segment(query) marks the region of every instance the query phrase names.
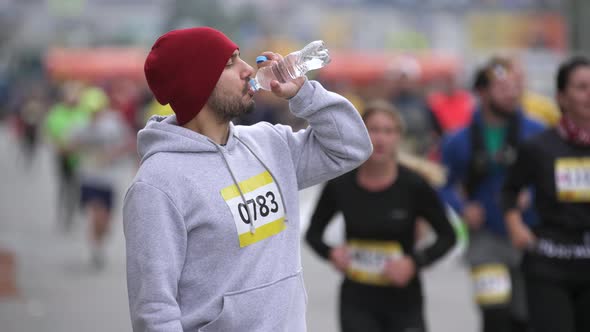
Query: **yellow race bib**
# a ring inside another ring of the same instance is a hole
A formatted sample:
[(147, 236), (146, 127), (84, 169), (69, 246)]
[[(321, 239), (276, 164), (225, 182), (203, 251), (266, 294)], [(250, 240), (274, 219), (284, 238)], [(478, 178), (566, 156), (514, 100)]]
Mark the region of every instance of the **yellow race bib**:
[[(222, 189), (221, 194), (232, 214), (236, 227), (240, 248), (245, 247), (282, 232), (286, 228), (284, 208), (278, 187), (274, 182), (269, 172), (267, 171), (243, 181), (238, 184), (241, 189), (245, 199), (245, 203), (236, 185), (231, 185)], [(255, 226), (254, 232), (251, 232), (250, 224), (253, 222)]]
[(559, 201), (568, 202), (590, 202), (590, 158), (561, 158), (556, 160), (555, 165), (555, 178), (557, 197)]
[(349, 267), (347, 271), (347, 276), (352, 280), (362, 283), (373, 285), (389, 285), (390, 283), (383, 275), (386, 260), (399, 258), (404, 254), (401, 245), (397, 242), (391, 241), (351, 240), (347, 243), (351, 260)]
[(508, 268), (501, 264), (497, 264), (484, 264), (473, 268), (471, 274), (474, 284), (474, 293), (476, 302), (481, 305), (491, 305), (508, 303), (511, 299), (512, 285)]

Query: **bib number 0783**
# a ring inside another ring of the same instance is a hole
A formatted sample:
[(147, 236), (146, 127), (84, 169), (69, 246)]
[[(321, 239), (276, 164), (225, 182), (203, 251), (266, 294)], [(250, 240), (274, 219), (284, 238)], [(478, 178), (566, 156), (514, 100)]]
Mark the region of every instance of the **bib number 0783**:
[[(239, 214), (242, 221), (247, 224), (252, 223), (250, 219), (252, 216), (255, 222), (258, 218), (258, 214), (262, 217), (268, 216), (271, 212), (274, 213), (278, 212), (279, 207), (275, 200), (275, 195), (272, 191), (268, 191), (263, 195), (259, 195), (252, 199), (247, 200), (246, 203), (239, 203), (238, 208)], [(248, 212), (251, 204), (253, 209), (249, 210), (254, 212), (251, 216)], [(270, 208), (267, 204), (268, 200), (270, 203)]]

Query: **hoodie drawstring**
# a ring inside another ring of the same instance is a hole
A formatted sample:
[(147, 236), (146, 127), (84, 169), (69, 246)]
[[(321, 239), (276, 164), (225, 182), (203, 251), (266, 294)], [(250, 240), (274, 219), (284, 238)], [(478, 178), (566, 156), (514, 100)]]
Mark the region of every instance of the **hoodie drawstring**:
[[(219, 151), (226, 166), (234, 183), (237, 188), (243, 203), (246, 207), (247, 214), (250, 221), (250, 231), (253, 235), (256, 231), (256, 227), (249, 208), (244, 195), (232, 170), (223, 151), (219, 145), (211, 141)], [(233, 137), (245, 147), (257, 160), (270, 175), (277, 187), (283, 207), (285, 215), (284, 218), (285, 222), (289, 222), (288, 221), (287, 205), (285, 203), (284, 196), (281, 187), (276, 178), (272, 172), (269, 168), (253, 150), (244, 142), (241, 139), (234, 135)]]
[(255, 154), (253, 150), (244, 142), (238, 137), (234, 135), (234, 138), (248, 149), (250, 152), (252, 154), (271, 176), (274, 182), (277, 186), (283, 207), (285, 215), (284, 218), (286, 223), (287, 221), (288, 223), (288, 219), (287, 206), (284, 200), (284, 196), (282, 192), (281, 187), (279, 183), (276, 179), (274, 175), (267, 165), (263, 162), (259, 156)]
[(254, 224), (254, 220), (252, 217), (249, 206), (246, 201), (245, 197), (233, 172), (227, 160), (223, 151), (219, 145), (214, 143), (220, 153), (225, 164), (235, 185), (237, 188), (243, 203), (245, 205), (248, 216), (248, 220), (250, 221), (249, 225), (251, 234), (255, 233), (256, 228)]

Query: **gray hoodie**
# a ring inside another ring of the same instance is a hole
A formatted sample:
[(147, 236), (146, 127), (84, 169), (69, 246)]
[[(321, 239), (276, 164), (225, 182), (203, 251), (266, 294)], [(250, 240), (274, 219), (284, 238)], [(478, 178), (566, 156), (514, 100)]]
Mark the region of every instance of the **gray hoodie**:
[(298, 191), (338, 176), (356, 167), (370, 156), (372, 147), (365, 127), (357, 111), (345, 98), (324, 89), (319, 83), (307, 81), (288, 105), (296, 116), (309, 120), (309, 128), (295, 133), (287, 126), (262, 123), (251, 126), (231, 126), (226, 146), (220, 146), (204, 136), (177, 125), (175, 117), (154, 117), (138, 135), (138, 147), (142, 165), (125, 197), (124, 208), (124, 227), (127, 255), (127, 278), (131, 319), (134, 331), (287, 331), (300, 332), (306, 330), (305, 316), (306, 298), (300, 258)]

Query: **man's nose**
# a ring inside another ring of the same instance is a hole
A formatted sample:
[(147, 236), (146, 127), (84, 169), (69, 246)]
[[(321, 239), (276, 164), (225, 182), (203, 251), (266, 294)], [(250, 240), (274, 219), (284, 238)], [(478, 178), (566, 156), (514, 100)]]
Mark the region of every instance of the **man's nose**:
[(254, 75), (254, 71), (253, 67), (248, 64), (249, 63), (244, 62), (244, 67), (245, 65), (243, 72), (242, 71), (243, 78), (246, 78)]

